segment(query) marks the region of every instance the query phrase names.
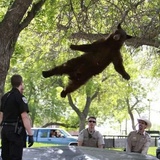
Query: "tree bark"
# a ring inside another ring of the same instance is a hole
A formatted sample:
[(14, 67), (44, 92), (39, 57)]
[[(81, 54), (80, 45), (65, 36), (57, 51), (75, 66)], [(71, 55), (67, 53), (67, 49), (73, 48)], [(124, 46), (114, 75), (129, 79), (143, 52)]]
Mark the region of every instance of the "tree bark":
[[(10, 66), (10, 60), (13, 54), (16, 42), (17, 42), (17, 39), (20, 33), (24, 28), (28, 26), (28, 25), (35, 16), (38, 10), (40, 10), (41, 6), (44, 4), (45, 0), (40, 0), (35, 4), (33, 4), (33, 0), (15, 0), (11, 5), (11, 7), (9, 8), (0, 24), (0, 98), (1, 98), (4, 92), (4, 86), (6, 79), (7, 74)], [(30, 10), (29, 12), (28, 9), (31, 5), (32, 6)]]

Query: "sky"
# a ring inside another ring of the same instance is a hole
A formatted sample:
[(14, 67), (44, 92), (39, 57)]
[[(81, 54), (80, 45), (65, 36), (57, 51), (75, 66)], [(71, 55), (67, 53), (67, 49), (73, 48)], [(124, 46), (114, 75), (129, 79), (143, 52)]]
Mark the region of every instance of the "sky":
[[(148, 107), (150, 104), (150, 113), (148, 109), (141, 114), (141, 116), (143, 116), (151, 120), (152, 126), (150, 130), (159, 130), (160, 132), (160, 83), (155, 83), (154, 85), (153, 83), (154, 91), (148, 93), (147, 97), (146, 104), (148, 103)], [(100, 131), (103, 135), (118, 135), (125, 134), (126, 124), (126, 119), (121, 125), (121, 130), (117, 128), (119, 128), (120, 124), (114, 121), (114, 123), (110, 124), (106, 119), (106, 122), (102, 125), (95, 128)], [(131, 130), (132, 132), (131, 121), (129, 120), (127, 120), (127, 135)], [(139, 119), (139, 116), (138, 115), (134, 115), (135, 119), (135, 125), (138, 117)]]

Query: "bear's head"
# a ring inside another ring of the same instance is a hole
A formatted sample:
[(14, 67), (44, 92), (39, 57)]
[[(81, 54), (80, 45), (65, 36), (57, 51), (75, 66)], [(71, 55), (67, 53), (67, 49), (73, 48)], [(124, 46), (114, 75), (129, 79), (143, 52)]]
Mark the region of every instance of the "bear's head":
[(121, 27), (121, 23), (119, 23), (116, 30), (112, 35), (114, 40), (117, 41), (121, 42), (122, 43), (126, 40), (132, 38), (133, 38), (133, 37), (127, 34)]

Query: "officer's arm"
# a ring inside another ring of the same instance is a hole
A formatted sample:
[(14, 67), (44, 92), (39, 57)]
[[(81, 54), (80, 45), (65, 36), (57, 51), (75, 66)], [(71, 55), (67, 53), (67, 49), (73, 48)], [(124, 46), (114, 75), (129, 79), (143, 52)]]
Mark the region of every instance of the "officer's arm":
[(78, 136), (78, 146), (82, 146), (83, 142), (84, 135), (83, 131), (81, 131)]
[(142, 153), (141, 151), (142, 154), (147, 154), (149, 148), (151, 143), (151, 139), (150, 134), (147, 138), (147, 141), (144, 145), (142, 149)]
[(131, 132), (130, 132), (127, 138), (126, 143), (126, 152), (131, 152)]
[(83, 141), (78, 141), (78, 146), (82, 146)]
[(82, 135), (79, 135), (78, 138), (78, 146), (82, 146), (83, 140), (83, 139)]
[(31, 122), (29, 116), (27, 112), (22, 112), (24, 113), (21, 113), (22, 120), (25, 128), (28, 134), (29, 135), (33, 135), (31, 128)]
[(98, 133), (98, 148), (104, 148), (104, 143), (105, 145), (104, 140), (102, 135), (99, 131)]
[(0, 112), (0, 125), (2, 123), (3, 117), (3, 112)]

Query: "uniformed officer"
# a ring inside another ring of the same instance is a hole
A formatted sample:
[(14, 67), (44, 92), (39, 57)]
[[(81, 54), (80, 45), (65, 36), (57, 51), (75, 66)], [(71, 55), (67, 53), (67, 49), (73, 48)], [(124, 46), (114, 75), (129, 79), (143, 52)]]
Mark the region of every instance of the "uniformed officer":
[(88, 118), (88, 128), (85, 129), (80, 132), (78, 136), (78, 146), (82, 146), (91, 147), (103, 148), (104, 146), (104, 141), (103, 137), (99, 131), (95, 130), (96, 122), (96, 118), (93, 116), (92, 116)]
[(33, 137), (31, 127), (31, 122), (28, 113), (29, 111), (27, 101), (23, 94), (24, 87), (22, 78), (21, 76), (16, 74), (11, 77), (11, 81), (12, 89), (3, 96), (1, 100), (0, 115), (0, 121), (2, 126), (1, 137), (1, 156), (3, 160), (22, 160), (23, 148), (24, 146), (25, 148), (26, 140), (26, 132), (27, 130), (28, 138), (28, 147), (30, 147), (34, 144)]
[(151, 127), (151, 122), (147, 119), (144, 117), (138, 119), (138, 130), (133, 131), (132, 130), (129, 134), (127, 138), (127, 142), (126, 149), (127, 152), (134, 152), (143, 154), (147, 154), (149, 147), (151, 143), (151, 139), (150, 135), (144, 130)]

